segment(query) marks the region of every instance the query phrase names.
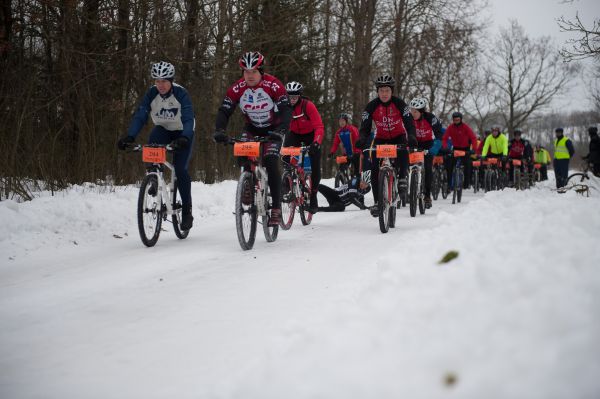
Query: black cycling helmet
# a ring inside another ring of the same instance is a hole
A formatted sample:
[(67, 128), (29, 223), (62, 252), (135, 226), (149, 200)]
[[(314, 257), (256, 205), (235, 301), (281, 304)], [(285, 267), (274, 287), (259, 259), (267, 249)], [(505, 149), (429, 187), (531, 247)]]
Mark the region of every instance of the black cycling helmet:
[(457, 111), (452, 113), (452, 118), (460, 118), (462, 121), (463, 115), (461, 112)]
[(598, 128), (594, 126), (588, 128), (588, 133), (591, 135), (597, 135), (598, 133)]
[(394, 89), (395, 85), (396, 82), (395, 82), (394, 78), (387, 74), (383, 74), (375, 79), (375, 85), (377, 89), (381, 87), (389, 87), (393, 89)]
[(513, 134), (516, 135), (522, 135), (522, 131), (519, 129), (514, 129)]

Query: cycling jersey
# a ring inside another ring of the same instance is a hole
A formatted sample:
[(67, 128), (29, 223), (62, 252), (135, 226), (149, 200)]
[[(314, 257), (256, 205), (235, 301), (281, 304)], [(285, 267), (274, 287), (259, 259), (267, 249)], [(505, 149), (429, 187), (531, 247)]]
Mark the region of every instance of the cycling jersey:
[(347, 125), (342, 128), (339, 128), (335, 134), (330, 153), (333, 154), (337, 151), (339, 144), (342, 143), (344, 150), (345, 154), (360, 153), (362, 151), (354, 146), (359, 137), (358, 128), (352, 125)]
[(415, 136), (415, 129), (413, 120), (408, 107), (404, 101), (400, 98), (393, 96), (389, 103), (384, 103), (378, 98), (371, 101), (366, 107), (362, 117), (362, 121), (360, 129), (360, 136), (366, 139), (370, 133), (372, 128), (372, 124), (375, 123), (378, 139), (391, 139), (400, 136)]
[(498, 137), (494, 137), (493, 134), (488, 135), (486, 139), (482, 150), (481, 155), (485, 157), (489, 155), (490, 156), (501, 156), (499, 155), (508, 156), (508, 142), (507, 138), (504, 134), (500, 133)]
[(168, 93), (163, 96), (159, 92), (156, 86), (152, 86), (145, 95), (142, 101), (134, 115), (128, 131), (128, 135), (135, 138), (146, 123), (149, 115), (156, 126), (160, 126), (169, 131), (182, 131), (183, 136), (187, 137), (191, 141), (194, 133), (195, 123), (193, 107), (189, 96), (185, 88), (173, 82), (172, 88)]
[(233, 113), (238, 104), (248, 124), (258, 128), (269, 128), (269, 130), (275, 130), (282, 127), (287, 129), (291, 118), (290, 106), (287, 94), (283, 85), (278, 79), (271, 75), (264, 73), (261, 80), (255, 87), (249, 87), (243, 77), (228, 89), (225, 97), (218, 111), (216, 126), (217, 130), (225, 130), (229, 118)]
[(451, 139), (454, 147), (462, 149), (469, 149), (472, 145), (474, 149), (476, 149), (477, 139), (474, 133), (470, 127), (465, 123), (461, 123), (458, 125), (452, 124), (447, 127), (446, 131), (443, 136), (443, 147), (448, 149), (448, 139)]
[(314, 133), (314, 142), (322, 143), (324, 132), (324, 125), (317, 109), (313, 102), (306, 98), (300, 98), (293, 108), (292, 113), (292, 118), (289, 131), (295, 134), (304, 135)]
[(442, 138), (442, 126), (439, 120), (433, 113), (426, 112), (422, 114), (420, 119), (414, 121), (416, 133), (416, 137), (419, 142), (424, 142)]

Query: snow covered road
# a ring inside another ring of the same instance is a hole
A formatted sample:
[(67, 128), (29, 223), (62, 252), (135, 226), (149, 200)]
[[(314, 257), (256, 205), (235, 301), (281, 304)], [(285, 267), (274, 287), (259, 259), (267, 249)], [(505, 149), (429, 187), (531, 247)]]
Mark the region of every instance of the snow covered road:
[[(213, 185), (193, 184), (195, 226), (187, 240), (179, 241), (171, 231), (162, 233), (156, 248), (144, 248), (139, 239), (135, 220), (136, 188), (118, 188), (113, 193), (81, 187), (55, 197), (43, 197), (28, 203), (0, 202), (0, 398), (327, 398), (597, 398), (600, 394), (600, 276), (596, 244), (600, 220), (598, 196), (584, 199), (571, 192), (561, 196), (545, 187), (524, 192), (509, 191), (464, 196), (462, 205), (439, 199), (425, 216), (409, 217), (407, 208), (398, 213), (397, 228), (384, 235), (379, 232), (377, 220), (351, 206), (346, 213), (316, 215), (311, 226), (302, 227), (298, 218), (290, 231), (281, 232), (276, 243), (266, 243), (259, 229), (254, 250), (245, 252), (238, 247), (232, 212), (235, 181)], [(449, 250), (459, 251), (458, 259), (442, 266), (436, 262)]]

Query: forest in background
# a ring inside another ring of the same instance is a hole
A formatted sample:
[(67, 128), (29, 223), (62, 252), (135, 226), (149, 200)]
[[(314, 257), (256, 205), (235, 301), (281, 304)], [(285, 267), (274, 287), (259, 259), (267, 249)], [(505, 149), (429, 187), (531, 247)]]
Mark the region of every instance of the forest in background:
[[(580, 149), (586, 145), (585, 127), (599, 121), (600, 102), (590, 98), (590, 108), (569, 114), (549, 113), (549, 103), (583, 72), (576, 62), (566, 63), (548, 38), (530, 38), (515, 21), (496, 37), (491, 37), (481, 13), (487, 7), (485, 0), (204, 0), (121, 0), (7, 0), (0, 8), (0, 146), (0, 199), (16, 195), (26, 199), (37, 189), (59, 190), (71, 184), (90, 182), (117, 184), (137, 182), (144, 174), (140, 157), (117, 151), (116, 140), (125, 133), (135, 108), (152, 83), (149, 73), (151, 63), (164, 60), (176, 65), (176, 82), (187, 88), (194, 104), (196, 119), (196, 143), (190, 167), (192, 178), (209, 183), (237, 176), (238, 171), (230, 149), (212, 143), (215, 115), (227, 87), (241, 76), (237, 59), (244, 51), (259, 50), (266, 56), (266, 70), (285, 82), (295, 79), (305, 85), (305, 94), (315, 102), (325, 124), (324, 155), (328, 152), (340, 112), (350, 112), (356, 125), (364, 107), (374, 95), (373, 78), (384, 71), (393, 75), (397, 82), (396, 93), (408, 101), (416, 95), (427, 97), (434, 112), (447, 124), (449, 114), (460, 109), (477, 132), (496, 124), (509, 131), (519, 126), (532, 141), (549, 144), (555, 126), (570, 126)], [(229, 133), (234, 135), (243, 125), (239, 110), (230, 121)], [(324, 175), (328, 177), (334, 166), (324, 158)], [(137, 139), (145, 142), (151, 122)]]

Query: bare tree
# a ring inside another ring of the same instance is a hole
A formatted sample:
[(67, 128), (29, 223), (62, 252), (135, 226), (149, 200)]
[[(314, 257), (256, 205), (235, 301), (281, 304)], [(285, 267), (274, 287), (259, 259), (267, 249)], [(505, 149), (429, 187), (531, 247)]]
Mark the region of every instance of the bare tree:
[(581, 35), (576, 39), (570, 39), (566, 42), (570, 45), (570, 48), (565, 48), (561, 49), (560, 53), (566, 61), (578, 60), (593, 57), (600, 61), (600, 18), (594, 19), (591, 27), (586, 27), (580, 18), (577, 12), (574, 20), (566, 19), (562, 17), (556, 20), (562, 32), (571, 32)]
[(506, 127), (510, 131), (526, 122), (534, 112), (542, 110), (550, 104), (556, 95), (565, 89), (567, 82), (577, 69), (577, 65), (568, 65), (562, 62), (559, 53), (552, 45), (548, 37), (543, 37), (539, 39), (530, 39), (519, 24), (513, 20), (508, 29), (502, 29), (499, 37), (488, 52), (488, 58), (490, 62), (488, 73), (497, 93), (496, 105), (503, 116)]

